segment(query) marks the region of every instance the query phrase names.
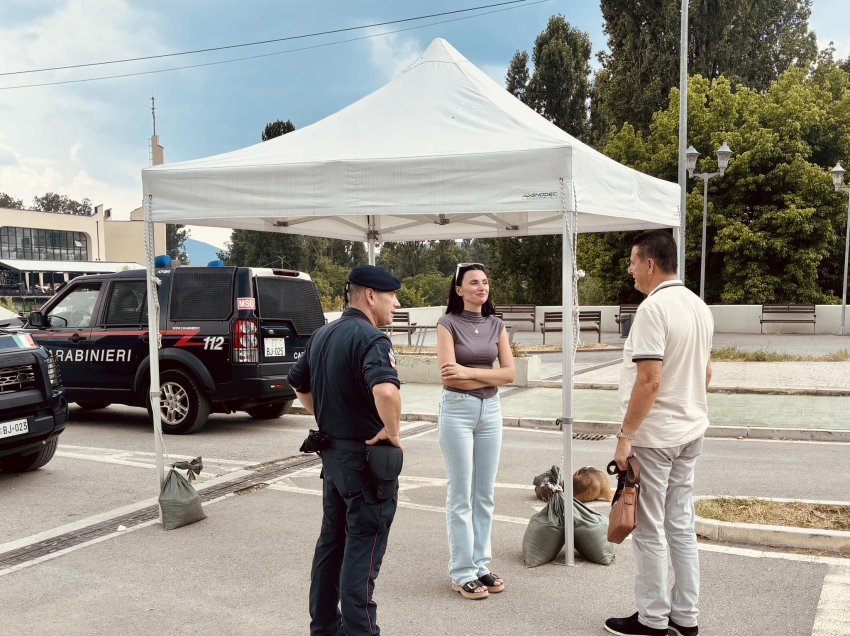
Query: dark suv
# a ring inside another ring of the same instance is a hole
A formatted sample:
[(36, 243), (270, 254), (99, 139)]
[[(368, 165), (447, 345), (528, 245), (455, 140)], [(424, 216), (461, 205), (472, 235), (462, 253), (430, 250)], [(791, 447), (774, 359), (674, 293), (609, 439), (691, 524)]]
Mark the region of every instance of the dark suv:
[(44, 347), (38, 346), (28, 334), (0, 331), (0, 471), (19, 472), (34, 470), (47, 464), (55, 454), (59, 436), (64, 429), (67, 420), (68, 406), (62, 389), (56, 362)]
[[(304, 350), (309, 337), (325, 320), (316, 288), (309, 276), (298, 271), (235, 267), (182, 267), (158, 269), (161, 338), (160, 365), (162, 422), (164, 432), (180, 434), (196, 432), (204, 426), (210, 412), (246, 411), (257, 419), (275, 418), (286, 412), (295, 397), (285, 378), (289, 369)], [(149, 361), (145, 270), (131, 270), (118, 273), (77, 277), (30, 317), (26, 331), (53, 353), (60, 368), (68, 399), (85, 409), (100, 409), (112, 403), (148, 407)]]

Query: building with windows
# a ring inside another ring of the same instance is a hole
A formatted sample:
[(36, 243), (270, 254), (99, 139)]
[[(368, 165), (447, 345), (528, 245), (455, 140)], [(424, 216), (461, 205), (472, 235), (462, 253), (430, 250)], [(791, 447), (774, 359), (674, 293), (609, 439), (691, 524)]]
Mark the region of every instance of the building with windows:
[[(109, 210), (104, 211), (102, 206), (97, 206), (92, 216), (0, 208), (0, 295), (49, 295), (65, 282), (81, 274), (110, 272), (143, 266), (145, 262), (144, 225), (140, 210), (134, 212), (130, 220), (123, 221), (110, 219)], [(165, 249), (165, 228), (161, 225), (155, 228), (155, 243)]]
[[(104, 273), (145, 266), (146, 259), (144, 235), (143, 209), (139, 207), (131, 212), (129, 220), (116, 220), (109, 210), (98, 204), (91, 215), (82, 215), (0, 208), (0, 296), (39, 296), (50, 295), (61, 285), (80, 274)], [(156, 249), (165, 252), (165, 224), (154, 224), (154, 237)], [(163, 163), (164, 153), (157, 136), (151, 138), (153, 164)]]

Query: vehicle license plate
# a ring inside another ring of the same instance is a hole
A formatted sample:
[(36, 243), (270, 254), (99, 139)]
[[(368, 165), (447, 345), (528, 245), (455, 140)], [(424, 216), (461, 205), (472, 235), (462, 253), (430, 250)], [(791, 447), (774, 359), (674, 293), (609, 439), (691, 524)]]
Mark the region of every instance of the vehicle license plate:
[(265, 357), (281, 357), (285, 356), (285, 338), (264, 338)]
[(15, 436), (29, 432), (28, 429), (28, 419), (21, 419), (19, 420), (11, 421), (0, 423), (0, 438)]

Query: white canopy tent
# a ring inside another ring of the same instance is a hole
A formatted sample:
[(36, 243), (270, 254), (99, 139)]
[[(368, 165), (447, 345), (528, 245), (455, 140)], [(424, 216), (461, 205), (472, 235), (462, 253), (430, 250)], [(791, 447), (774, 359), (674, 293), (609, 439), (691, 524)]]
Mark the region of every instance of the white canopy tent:
[[(442, 39), (436, 39), (410, 68), (383, 87), (327, 118), (281, 137), (229, 153), (180, 163), (159, 165), (142, 170), (149, 246), (149, 277), (153, 280), (151, 223), (166, 222), (293, 233), (367, 242), (372, 260), (375, 242), (563, 234), (563, 298), (566, 334), (573, 333), (573, 347), (564, 347), (563, 415), (566, 496), (571, 497), (572, 371), (577, 308), (574, 299), (574, 231), (593, 232), (679, 226), (679, 187), (628, 168), (587, 147), (524, 105)], [(151, 396), (158, 403), (158, 366), (152, 338)], [(567, 556), (572, 563), (572, 508), (568, 505)], [(155, 324), (154, 304), (149, 302), (151, 326)], [(153, 408), (159, 437), (158, 408)]]

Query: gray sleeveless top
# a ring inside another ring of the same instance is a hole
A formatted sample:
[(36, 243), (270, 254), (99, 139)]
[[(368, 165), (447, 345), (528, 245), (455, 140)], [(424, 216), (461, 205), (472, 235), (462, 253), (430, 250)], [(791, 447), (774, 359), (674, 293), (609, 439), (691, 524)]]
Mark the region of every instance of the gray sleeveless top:
[[(445, 327), (453, 337), (456, 363), (466, 367), (491, 369), (498, 356), (498, 343), (501, 332), (504, 327), (503, 320), (495, 316), (491, 316), (484, 318), (478, 313), (464, 311), (460, 314), (445, 314), (437, 320), (437, 324)], [(484, 387), (468, 391), (443, 385), (444, 389), (450, 391), (464, 393), (484, 399), (497, 395), (497, 388), (493, 386)]]

